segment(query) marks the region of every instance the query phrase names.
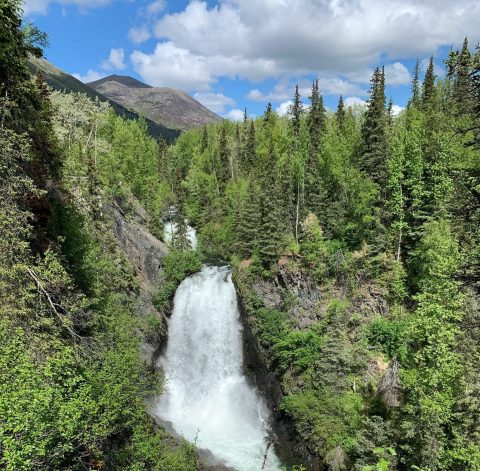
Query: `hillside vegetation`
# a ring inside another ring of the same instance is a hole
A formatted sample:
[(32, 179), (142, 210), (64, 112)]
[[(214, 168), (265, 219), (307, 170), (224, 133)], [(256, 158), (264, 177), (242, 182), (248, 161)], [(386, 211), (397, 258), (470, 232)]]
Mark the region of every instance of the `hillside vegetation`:
[(135, 197), (148, 204), (147, 210), (154, 220), (161, 206), (157, 165), (160, 151), (157, 142), (148, 136), (145, 123), (125, 120), (101, 103), (91, 101), (84, 95), (52, 93), (38, 76), (32, 78), (27, 66), (28, 54), (40, 55), (44, 37), (33, 27), (21, 29), (20, 2), (9, 1), (0, 3), (0, 170), (0, 468), (8, 470), (117, 469), (195, 470), (198, 466), (192, 446), (172, 439), (148, 417), (144, 400), (148, 395), (161, 390), (161, 378), (140, 359), (139, 345), (154, 333), (155, 323), (141, 320), (136, 311), (138, 285), (132, 268), (118, 248), (104, 214), (105, 203), (114, 201), (128, 210), (128, 201)]
[(33, 26), (22, 26), (19, 0), (0, 2), (0, 278), (0, 468), (9, 470), (90, 469), (186, 471), (200, 469), (193, 445), (172, 438), (149, 418), (144, 400), (162, 389), (162, 378), (139, 357), (142, 344), (160, 335), (158, 317), (137, 314), (139, 287), (133, 268), (115, 240), (107, 213), (113, 205), (126, 215), (141, 203), (152, 235), (162, 238), (162, 217), (175, 205), (179, 231), (166, 260), (154, 302), (158, 309), (168, 309), (178, 283), (201, 266), (198, 254), (187, 249), (185, 217), (197, 228), (200, 252), (209, 260), (229, 260), (235, 268), (234, 278), (245, 309), (246, 331), (252, 332), (266, 366), (282, 389), (275, 416), (292, 424), (296, 440), (309, 453), (297, 455), (300, 467), (305, 455), (331, 471), (352, 470), (480, 470), (480, 310), (480, 50), (470, 50), (467, 40), (461, 50), (450, 52), (445, 80), (436, 80), (433, 59), (422, 81), (416, 67), (409, 106), (396, 117), (386, 102), (384, 71), (374, 70), (367, 109), (345, 108), (341, 97), (335, 113), (326, 112), (317, 82), (313, 83), (308, 110), (296, 91), (288, 117), (279, 117), (268, 104), (263, 117), (238, 123), (221, 122), (182, 134), (172, 147), (148, 135), (146, 122), (117, 116), (108, 105), (82, 94), (51, 91), (39, 73), (32, 77), (27, 64), (29, 55), (40, 57), (47, 38)]
[(346, 109), (341, 98), (336, 113), (326, 113), (317, 82), (313, 83), (308, 110), (303, 106), (297, 89), (288, 117), (278, 117), (268, 105), (263, 117), (237, 124), (229, 122), (182, 135), (170, 152), (163, 173), (188, 217), (198, 228), (200, 249), (207, 255), (229, 259), (237, 266), (236, 281), (247, 308), (247, 322), (256, 337), (268, 365), (282, 386), (281, 413), (292, 420), (297, 437), (332, 470), (362, 469), (480, 470), (479, 385), (479, 321), (480, 111), (480, 51), (470, 51), (466, 39), (462, 49), (449, 54), (446, 79), (436, 81), (433, 58), (422, 82), (416, 67), (409, 106), (396, 117), (386, 102), (384, 71), (378, 67), (373, 74), (367, 109)]

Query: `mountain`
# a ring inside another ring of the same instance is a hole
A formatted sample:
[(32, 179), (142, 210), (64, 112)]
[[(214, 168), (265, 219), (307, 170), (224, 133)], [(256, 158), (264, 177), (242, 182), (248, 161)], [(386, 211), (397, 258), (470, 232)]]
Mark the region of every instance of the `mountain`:
[(110, 76), (87, 84), (92, 88), (103, 95), (129, 109), (133, 110), (151, 120), (155, 122), (174, 129), (186, 130), (220, 121), (220, 117), (208, 109), (185, 92), (165, 87), (158, 88), (153, 87), (127, 76), (110, 75)]
[[(32, 73), (40, 72), (45, 80), (53, 89), (63, 91), (84, 93), (92, 99), (98, 99), (102, 101), (107, 101), (118, 115), (122, 115), (129, 119), (138, 119), (140, 114), (111, 99), (98, 91), (85, 84), (71, 75), (59, 69), (44, 59), (31, 56), (29, 59), (29, 67)], [(172, 142), (180, 133), (179, 128), (171, 128), (153, 120), (145, 116), (148, 128), (149, 134), (156, 138), (162, 137), (168, 142)], [(125, 77), (124, 83), (138, 87), (150, 87), (130, 77)]]

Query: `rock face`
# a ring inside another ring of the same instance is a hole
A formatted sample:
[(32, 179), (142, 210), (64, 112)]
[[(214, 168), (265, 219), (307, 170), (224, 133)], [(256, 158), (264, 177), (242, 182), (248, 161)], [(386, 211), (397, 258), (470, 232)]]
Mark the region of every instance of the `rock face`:
[[(324, 319), (332, 299), (348, 301), (348, 312), (352, 315), (364, 320), (380, 315), (385, 315), (388, 311), (388, 304), (381, 289), (366, 279), (354, 292), (340, 282), (331, 281), (323, 286), (318, 284), (295, 263), (278, 263), (276, 275), (268, 279), (257, 277), (253, 279), (245, 272), (249, 268), (241, 265), (235, 274), (234, 279), (237, 289), (241, 316), (244, 327), (244, 367), (246, 373), (267, 399), (269, 407), (273, 412), (274, 430), (280, 444), (279, 455), (287, 464), (302, 464), (310, 471), (322, 471), (327, 468), (325, 457), (320, 455), (318, 444), (308, 443), (296, 432), (294, 420), (281, 409), (284, 398), (292, 384), (293, 377), (282, 377), (281, 373), (270, 370), (271, 354), (261, 343), (255, 317), (255, 311), (260, 305), (288, 313), (289, 324), (295, 330), (304, 330)], [(377, 381), (383, 376), (388, 365), (379, 358), (375, 358), (367, 365), (365, 374)], [(354, 338), (360, 333), (353, 329), (347, 333)], [(303, 385), (299, 382), (295, 386), (301, 390)], [(336, 452), (339, 456), (344, 451), (339, 448)]]
[(320, 320), (323, 315), (321, 302), (323, 298), (322, 293), (317, 284), (307, 277), (300, 270), (290, 270), (286, 264), (280, 264), (277, 276), (271, 280), (259, 279), (253, 288), (255, 293), (264, 301), (266, 307), (272, 308), (281, 309), (283, 303), (283, 299), (282, 295), (287, 291), (292, 299), (292, 314), (300, 329), (306, 328), (316, 321)]
[(165, 87), (155, 88), (129, 77), (113, 75), (88, 84), (93, 89), (126, 108), (134, 111), (158, 124), (175, 129), (186, 130), (221, 121), (220, 117), (211, 111), (185, 92)]
[(159, 330), (152, 340), (143, 344), (141, 354), (148, 363), (153, 366), (167, 336), (167, 321), (164, 313), (159, 312), (153, 305), (152, 298), (162, 267), (162, 262), (168, 251), (166, 244), (158, 240), (146, 229), (148, 222), (146, 213), (139, 205), (135, 205), (132, 212), (127, 217), (124, 211), (117, 205), (105, 205), (104, 210), (111, 221), (113, 232), (118, 244), (135, 270), (140, 288), (137, 305), (137, 310), (141, 316), (145, 317), (152, 314), (159, 322)]
[[(278, 444), (277, 453), (284, 463), (291, 465), (301, 463), (312, 471), (320, 471), (326, 469), (322, 459), (310, 450), (297, 434), (292, 420), (280, 408), (284, 395), (281, 378), (267, 368), (269, 363), (266, 352), (261, 346), (255, 331), (250, 321), (248, 309), (242, 296), (242, 291), (236, 282), (241, 317), (244, 327), (243, 335), (244, 347), (244, 366), (245, 372), (252, 382), (261, 392), (273, 414), (273, 433), (276, 437)], [(275, 278), (268, 280), (258, 278), (253, 286), (253, 291), (264, 303), (266, 307), (279, 309), (282, 305), (282, 292), (288, 290), (296, 296), (298, 301), (294, 309), (301, 325), (308, 326), (315, 320), (313, 309), (321, 298), (321, 293), (316, 285), (308, 278), (299, 273), (294, 274), (289, 272), (286, 267), (280, 266), (279, 272)]]

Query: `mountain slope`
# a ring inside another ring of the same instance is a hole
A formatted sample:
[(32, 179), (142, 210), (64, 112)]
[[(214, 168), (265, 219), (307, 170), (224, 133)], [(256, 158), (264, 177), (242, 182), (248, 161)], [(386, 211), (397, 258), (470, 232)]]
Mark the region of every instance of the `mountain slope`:
[(157, 123), (161, 123), (166, 126), (177, 129), (185, 130), (220, 121), (220, 117), (208, 109), (185, 92), (164, 87), (155, 88), (129, 77), (112, 75), (100, 80), (87, 84), (92, 88), (103, 95), (127, 108), (131, 109)]
[[(116, 114), (124, 116), (129, 119), (136, 119), (140, 117), (138, 113), (130, 110), (126, 107), (97, 91), (74, 77), (59, 69), (44, 59), (30, 56), (29, 59), (29, 67), (32, 73), (40, 72), (47, 83), (55, 90), (65, 90), (71, 92), (85, 93), (89, 98), (109, 102)], [(156, 138), (162, 137), (171, 143), (180, 133), (178, 129), (172, 129), (152, 120), (145, 116), (148, 128), (149, 134)], [(137, 84), (145, 85), (132, 78), (128, 83), (133, 84), (134, 80)]]

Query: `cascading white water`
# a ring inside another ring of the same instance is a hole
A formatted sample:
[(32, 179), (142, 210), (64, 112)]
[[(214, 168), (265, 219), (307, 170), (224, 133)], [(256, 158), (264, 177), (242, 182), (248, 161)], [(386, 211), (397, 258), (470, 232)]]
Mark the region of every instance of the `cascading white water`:
[[(164, 239), (167, 244), (171, 243), (174, 236), (177, 232), (177, 224), (170, 221), (165, 224), (164, 229)], [(196, 251), (197, 246), (197, 242), (196, 231), (192, 227), (188, 225), (188, 221), (186, 219), (185, 222), (187, 225), (187, 238), (190, 243), (191, 248)]]
[[(242, 336), (235, 290), (228, 267), (204, 267), (200, 272), (184, 280), (177, 290), (174, 301), (174, 308), (169, 327), (169, 338), (165, 355), (159, 360), (166, 374), (166, 390), (159, 400), (156, 411), (159, 417), (172, 423), (176, 431), (190, 441), (196, 440), (197, 447), (207, 449), (230, 466), (239, 471), (261, 471), (267, 443), (268, 410), (261, 397), (248, 383), (242, 371)], [(272, 446), (268, 453), (265, 470), (275, 471), (281, 468)]]

